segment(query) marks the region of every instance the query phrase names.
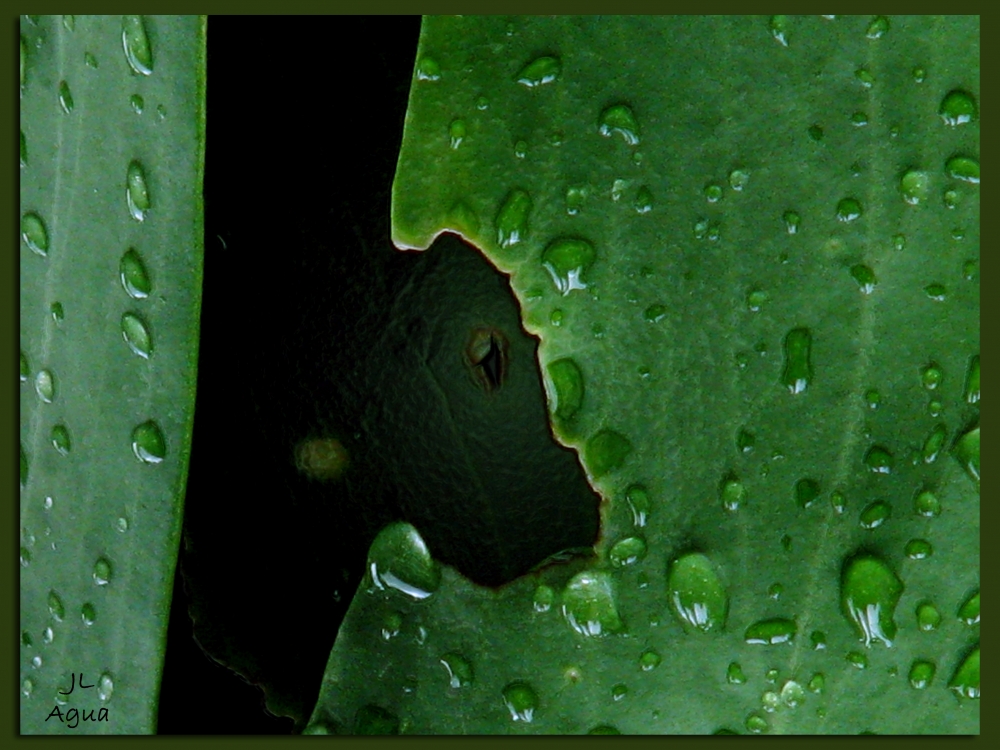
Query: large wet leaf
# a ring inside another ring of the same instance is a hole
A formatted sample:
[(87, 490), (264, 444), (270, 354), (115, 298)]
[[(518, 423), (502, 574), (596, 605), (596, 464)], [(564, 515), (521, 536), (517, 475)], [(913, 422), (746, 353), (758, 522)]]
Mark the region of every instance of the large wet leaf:
[(669, 732), (976, 733), (979, 722), (978, 607), (958, 611), (978, 588), (979, 80), (978, 17), (811, 18), (427, 18), (424, 23), (393, 195), (393, 239), (401, 247), (424, 248), (442, 231), (460, 232), (511, 278), (526, 328), (540, 336), (539, 355), (556, 435), (578, 451), (594, 485), (607, 499), (596, 559), (556, 565), (495, 591), (475, 586), (447, 568), (439, 575), (415, 533), (391, 526), (372, 548), (372, 565), (334, 646), (310, 732)]
[(21, 19), (20, 322), (21, 567), (20, 588), (20, 717), (22, 733), (155, 733), (159, 688), (178, 545), (193, 414), (201, 282), (202, 215), (201, 188), (204, 136), (204, 20), (198, 17), (53, 16)]

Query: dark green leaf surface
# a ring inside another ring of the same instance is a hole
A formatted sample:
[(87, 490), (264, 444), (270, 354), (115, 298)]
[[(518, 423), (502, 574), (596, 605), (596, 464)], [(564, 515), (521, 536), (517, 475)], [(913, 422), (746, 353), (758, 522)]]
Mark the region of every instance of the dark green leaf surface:
[[(446, 568), (438, 591), (417, 602), (370, 579), (359, 589), (334, 648), (310, 731), (571, 732), (612, 726), (624, 733), (710, 733), (723, 728), (776, 733), (977, 733), (979, 725), (977, 625), (960, 621), (957, 609), (979, 587), (978, 404), (979, 301), (979, 185), (951, 160), (959, 154), (978, 161), (979, 17), (796, 17), (535, 18), (427, 18), (424, 23), (393, 196), (393, 239), (399, 247), (424, 248), (442, 231), (460, 232), (510, 276), (526, 329), (542, 338), (538, 355), (558, 436), (576, 450), (606, 502), (596, 560), (551, 567), (497, 591), (479, 589)], [(443, 655), (460, 653), (476, 677), (467, 686), (451, 687)], [(941, 616), (936, 628), (920, 628), (916, 611), (931, 602)], [(544, 613), (532, 603), (554, 601)]]
[(22, 733), (153, 733), (178, 544), (193, 415), (202, 265), (201, 187), (204, 141), (204, 19), (199, 17), (41, 16), (21, 20), (22, 58), (20, 208), (22, 236), (20, 255), (21, 443), (20, 729)]

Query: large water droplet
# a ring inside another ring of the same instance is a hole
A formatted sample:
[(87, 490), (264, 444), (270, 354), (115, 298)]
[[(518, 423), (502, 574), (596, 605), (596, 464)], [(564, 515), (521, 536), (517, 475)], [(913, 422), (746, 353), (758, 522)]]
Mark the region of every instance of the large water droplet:
[(528, 229), (528, 221), (532, 208), (532, 202), (528, 193), (520, 189), (514, 189), (508, 194), (497, 215), (495, 222), (498, 246), (505, 248), (514, 245), (526, 238)]
[(599, 119), (599, 132), (604, 136), (609, 137), (616, 132), (620, 133), (628, 145), (635, 145), (639, 143), (639, 126), (636, 118), (631, 108), (624, 104), (617, 104), (606, 108), (601, 113)]
[(598, 432), (587, 441), (584, 451), (585, 464), (594, 478), (599, 478), (612, 471), (621, 467), (632, 450), (632, 444), (626, 437), (614, 431), (606, 429)]
[(567, 584), (562, 595), (562, 611), (565, 618), (573, 629), (585, 636), (599, 636), (620, 632), (625, 628), (618, 612), (616, 596), (613, 582), (609, 574), (601, 571), (584, 571), (573, 577)]
[(975, 184), (979, 184), (980, 180), (980, 165), (978, 159), (968, 156), (960, 155), (950, 157), (946, 163), (946, 171), (950, 177), (963, 181)]
[(46, 256), (49, 248), (49, 239), (47, 229), (45, 224), (41, 217), (35, 212), (27, 212), (22, 216), (21, 223), (21, 236), (28, 248), (37, 254), (42, 256)]
[(631, 536), (623, 539), (614, 544), (609, 551), (609, 559), (612, 564), (617, 567), (621, 567), (634, 564), (645, 557), (647, 550), (646, 542), (640, 537), (635, 536)]
[(574, 238), (560, 238), (551, 242), (542, 253), (541, 262), (550, 275), (558, 291), (565, 295), (576, 289), (585, 289), (586, 285), (581, 278), (583, 273), (590, 267), (596, 257), (596, 253), (592, 245), (585, 240)]
[(859, 218), (863, 213), (863, 209), (861, 203), (855, 198), (851, 197), (847, 197), (838, 202), (836, 210), (836, 216), (839, 221), (844, 222), (851, 222)]
[(888, 474), (892, 472), (894, 461), (893, 456), (884, 446), (874, 445), (869, 448), (864, 457), (864, 462), (869, 471), (878, 474)]
[(797, 625), (794, 620), (786, 618), (772, 618), (758, 621), (750, 625), (745, 632), (745, 641), (749, 644), (771, 645), (787, 643), (792, 643), (797, 632)]
[(526, 723), (530, 723), (539, 704), (537, 693), (526, 681), (514, 681), (506, 685), (502, 691), (503, 702), (510, 712), (513, 721), (522, 721)]
[(937, 424), (930, 432), (924, 442), (921, 453), (924, 463), (933, 463), (944, 446), (947, 434), (947, 430), (944, 424)]
[(456, 689), (469, 686), (472, 682), (474, 677), (472, 666), (469, 661), (459, 654), (454, 652), (444, 654), (440, 659), (440, 663), (446, 668), (448, 674), (450, 687)]
[(786, 706), (793, 709), (799, 707), (804, 703), (806, 696), (805, 689), (797, 682), (793, 680), (788, 680), (783, 686), (780, 694), (781, 702)]
[(861, 527), (870, 530), (880, 526), (891, 516), (891, 506), (883, 500), (877, 500), (867, 505), (860, 515), (859, 520)]
[(979, 403), (980, 399), (980, 367), (979, 354), (975, 354), (970, 360), (965, 380), (964, 395), (964, 399), (967, 403), (972, 404)]
[(151, 356), (153, 349), (152, 341), (148, 326), (138, 315), (127, 311), (121, 318), (121, 329), (124, 339), (134, 353), (146, 359)]
[(976, 699), (980, 698), (980, 651), (978, 643), (959, 665), (947, 686), (962, 697)]
[(918, 659), (913, 662), (909, 671), (908, 678), (910, 685), (915, 689), (924, 689), (930, 686), (935, 675), (936, 668), (933, 662)]
[(412, 525), (402, 522), (396, 522), (387, 526), (379, 533), (369, 549), (368, 558), (368, 568), (373, 584), (380, 589), (392, 588), (418, 600), (430, 596), (440, 585), (441, 574), (438, 564), (433, 559), (422, 537)]
[(35, 389), (38, 396), (44, 403), (52, 403), (55, 397), (55, 383), (54, 376), (50, 370), (44, 369), (37, 373), (35, 380)]
[(789, 390), (793, 394), (803, 393), (811, 382), (813, 374), (810, 358), (812, 338), (808, 329), (802, 328), (798, 328), (790, 330), (784, 340), (784, 366), (781, 381)]
[(903, 591), (903, 584), (884, 560), (871, 555), (861, 555), (849, 560), (842, 573), (840, 598), (842, 611), (847, 619), (854, 624), (860, 637), (869, 648), (876, 639), (890, 648), (897, 629), (893, 619), (896, 606)]
[(729, 605), (729, 599), (722, 582), (713, 564), (703, 553), (689, 553), (678, 558), (671, 564), (668, 576), (668, 597), (674, 613), (685, 626), (704, 632), (720, 630), (724, 627)]
[(926, 171), (916, 170), (909, 170), (903, 174), (900, 180), (900, 191), (905, 202), (911, 205), (917, 205), (926, 201), (929, 194), (930, 182), (929, 176)]
[(954, 449), (954, 455), (978, 487), (980, 480), (980, 428), (977, 426), (964, 434), (957, 442)]
[(140, 256), (134, 249), (129, 249), (122, 257), (120, 263), (120, 277), (123, 288), (133, 299), (144, 299), (151, 293), (151, 284), (144, 265)]
[(73, 97), (71, 91), (67, 82), (64, 80), (59, 83), (59, 100), (62, 110), (67, 114), (71, 113), (75, 106)]
[(138, 221), (143, 221), (151, 203), (144, 170), (138, 161), (133, 160), (128, 166), (126, 180), (126, 193), (128, 208), (132, 217)]
[(561, 66), (559, 58), (554, 56), (541, 56), (526, 64), (515, 77), (516, 82), (520, 83), (530, 88), (554, 81), (560, 74)]
[(47, 600), (48, 608), (51, 615), (55, 620), (61, 622), (65, 616), (65, 607), (59, 595), (54, 590), (50, 590)]
[(584, 383), (582, 374), (576, 362), (570, 358), (564, 358), (552, 362), (547, 365), (547, 370), (552, 387), (553, 411), (558, 418), (565, 421), (571, 419), (580, 409), (584, 395)]
[(941, 103), (939, 113), (946, 124), (954, 126), (971, 122), (978, 117), (978, 108), (975, 98), (965, 90), (955, 89), (946, 94)]
[(138, 15), (125, 15), (122, 20), (122, 37), (124, 52), (129, 66), (135, 73), (146, 76), (150, 75), (153, 71), (153, 55), (143, 17)]

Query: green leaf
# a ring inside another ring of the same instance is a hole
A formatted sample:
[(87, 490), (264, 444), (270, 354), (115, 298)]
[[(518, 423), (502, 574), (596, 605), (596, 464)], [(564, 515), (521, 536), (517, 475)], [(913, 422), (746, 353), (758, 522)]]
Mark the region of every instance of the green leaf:
[[(689, 17), (426, 18), (423, 26), (393, 194), (393, 240), (401, 248), (426, 248), (443, 230), (462, 234), (510, 277), (527, 330), (541, 337), (538, 353), (558, 437), (576, 450), (605, 502), (597, 558), (552, 566), (496, 590), (481, 589), (444, 567), (439, 589), (419, 602), (363, 582), (331, 653), (310, 731), (358, 731), (358, 718), (377, 714), (403, 733), (585, 733), (600, 725), (628, 733), (708, 733), (740, 727), (755, 733), (977, 733), (979, 721), (978, 630), (954, 615), (978, 585), (978, 399), (964, 394), (979, 352), (979, 187), (949, 160), (960, 154), (978, 162), (978, 17)], [(452, 688), (444, 654), (460, 654), (476, 677)], [(921, 628), (915, 612), (930, 603), (944, 614), (937, 628)], [(645, 555), (612, 555), (619, 541), (643, 538)], [(401, 615), (397, 636), (385, 640), (378, 625), (390, 610)], [(943, 423), (952, 451), (922, 449)], [(863, 509), (882, 502), (878, 523), (863, 523)], [(646, 497), (648, 510), (638, 514), (628, 495)], [(923, 289), (934, 282), (947, 290), (931, 298)]]
[(197, 16), (22, 17), (20, 335), (21, 354), (20, 419), (21, 462), (20, 713), (21, 733), (154, 733), (167, 627), (178, 547), (193, 416), (202, 274), (202, 176), (204, 134), (205, 21)]

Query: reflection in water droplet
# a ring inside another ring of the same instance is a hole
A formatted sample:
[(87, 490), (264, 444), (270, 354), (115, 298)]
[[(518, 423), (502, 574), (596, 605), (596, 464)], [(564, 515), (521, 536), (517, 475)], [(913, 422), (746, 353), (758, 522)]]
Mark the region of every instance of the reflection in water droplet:
[(781, 381), (789, 390), (793, 394), (799, 394), (806, 390), (811, 382), (813, 373), (810, 358), (812, 338), (808, 329), (802, 328), (798, 328), (790, 330), (784, 340), (784, 366)]
[(559, 75), (561, 68), (559, 57), (551, 56), (541, 56), (526, 64), (514, 79), (519, 83), (531, 88), (554, 81)]
[(634, 114), (630, 107), (624, 104), (617, 104), (604, 109), (600, 115), (599, 122), (599, 132), (604, 136), (609, 137), (616, 132), (620, 133), (628, 145), (635, 145), (639, 143), (639, 126)]
[(526, 238), (528, 229), (528, 221), (532, 208), (532, 201), (526, 190), (514, 189), (506, 197), (496, 217), (495, 224), (498, 246), (505, 248), (514, 245)]
[(122, 20), (122, 37), (124, 52), (130, 68), (137, 74), (148, 76), (153, 72), (153, 55), (143, 17), (138, 15), (125, 15)]
[(748, 644), (773, 645), (787, 643), (792, 643), (797, 632), (797, 626), (794, 620), (786, 618), (773, 618), (758, 621), (750, 625), (745, 632), (745, 640)]
[(369, 549), (368, 558), (368, 570), (373, 583), (379, 590), (392, 589), (403, 593), (414, 599), (425, 599), (436, 591), (440, 583), (441, 575), (439, 567), (432, 557), (423, 539), (412, 525), (402, 522), (396, 522), (387, 526), (379, 533)]
[(49, 248), (49, 239), (46, 226), (41, 217), (36, 212), (27, 212), (22, 216), (21, 223), (21, 236), (28, 248), (37, 254), (42, 256), (46, 256)]
[(970, 93), (961, 89), (954, 89), (946, 94), (941, 103), (939, 113), (946, 124), (954, 126), (971, 122), (978, 117), (978, 107), (975, 99)]
[(507, 684), (502, 691), (502, 695), (504, 703), (510, 712), (513, 722), (522, 721), (529, 724), (533, 719), (534, 713), (538, 708), (538, 697), (535, 691), (528, 683), (521, 681), (516, 681)]
[(584, 449), (584, 463), (594, 478), (600, 478), (608, 473), (621, 467), (632, 450), (632, 444), (626, 437), (617, 432), (606, 429), (595, 433), (587, 442)]
[(148, 327), (138, 315), (126, 311), (121, 318), (121, 329), (124, 339), (134, 353), (147, 360), (151, 356), (153, 349), (151, 336)]
[(51, 371), (46, 369), (38, 372), (35, 379), (35, 389), (38, 396), (44, 403), (52, 403), (55, 396), (55, 386), (54, 377)]
[(128, 209), (132, 217), (138, 221), (143, 221), (151, 203), (144, 170), (139, 162), (133, 160), (128, 167), (126, 179), (126, 193)]
[(165, 440), (159, 427), (155, 421), (150, 420), (139, 425), (133, 430), (131, 443), (133, 452), (138, 459), (144, 463), (155, 464), (160, 463), (166, 455), (166, 445)]
[(562, 612), (569, 625), (580, 634), (587, 636), (599, 636), (621, 632), (624, 626), (617, 609), (617, 600), (612, 580), (609, 574), (599, 571), (584, 571), (573, 577), (567, 584), (562, 595)]
[(948, 685), (955, 693), (962, 697), (976, 699), (980, 698), (980, 651), (978, 643), (959, 665)]

